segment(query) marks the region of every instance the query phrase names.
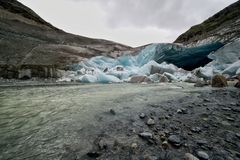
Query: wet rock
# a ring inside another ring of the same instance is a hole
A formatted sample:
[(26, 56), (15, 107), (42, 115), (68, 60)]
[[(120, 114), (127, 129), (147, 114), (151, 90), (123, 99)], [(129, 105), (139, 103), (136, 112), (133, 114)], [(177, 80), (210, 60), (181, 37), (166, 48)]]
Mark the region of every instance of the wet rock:
[(153, 134), (149, 132), (143, 132), (139, 134), (139, 136), (145, 139), (152, 139), (153, 138)]
[(203, 151), (199, 151), (198, 150), (197, 155), (201, 160), (208, 160), (209, 159), (209, 155), (205, 152)]
[(199, 160), (199, 159), (190, 153), (186, 153), (184, 157), (185, 160)]
[(185, 108), (182, 108), (182, 112), (183, 114), (187, 114), (188, 112), (189, 111)]
[(149, 120), (148, 118), (147, 125), (149, 125), (150, 126), (155, 124), (155, 123), (154, 119), (150, 118)]
[(117, 115), (116, 114), (115, 110), (111, 109), (110, 110), (109, 112), (113, 115)]
[(180, 146), (181, 141), (179, 136), (175, 135), (171, 135), (170, 137), (169, 135), (168, 141), (175, 146)]
[(138, 116), (142, 119), (143, 119), (147, 116), (143, 113), (142, 113)]
[(228, 86), (227, 81), (227, 80), (224, 76), (220, 75), (215, 75), (212, 79), (212, 87), (218, 87), (216, 88), (227, 87)]

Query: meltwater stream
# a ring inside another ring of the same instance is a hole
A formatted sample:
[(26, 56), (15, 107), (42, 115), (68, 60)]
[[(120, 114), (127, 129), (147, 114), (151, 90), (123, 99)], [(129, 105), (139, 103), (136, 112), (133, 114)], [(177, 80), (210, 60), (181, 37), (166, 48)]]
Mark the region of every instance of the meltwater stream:
[[(110, 84), (106, 85), (102, 84), (96, 84), (92, 85), (83, 85), (55, 87), (44, 87), (0, 88), (0, 160), (19, 160), (32, 159), (36, 160), (55, 159), (63, 159), (72, 160), (71, 156), (76, 156), (81, 159), (81, 156), (85, 155), (91, 148), (92, 141), (99, 131), (99, 128), (103, 129), (106, 123), (119, 119), (123, 122), (126, 116), (137, 116), (141, 109), (151, 103), (159, 103), (164, 100), (174, 99), (178, 97), (186, 95), (182, 88), (174, 84), (152, 84), (148, 85), (116, 84)], [(118, 113), (114, 116), (109, 114), (109, 109), (113, 109)], [(185, 84), (185, 88), (189, 88), (189, 84)]]

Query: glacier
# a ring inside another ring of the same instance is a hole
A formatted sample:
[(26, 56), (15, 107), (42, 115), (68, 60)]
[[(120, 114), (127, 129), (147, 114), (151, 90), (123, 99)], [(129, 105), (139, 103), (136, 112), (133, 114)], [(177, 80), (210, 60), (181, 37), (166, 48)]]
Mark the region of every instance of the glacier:
[(211, 79), (213, 75), (220, 74), (224, 75), (229, 78), (239, 76), (240, 74), (240, 39), (233, 41), (227, 44), (226, 45), (215, 52), (212, 53), (208, 55), (209, 59), (212, 59), (212, 62), (209, 63), (203, 67), (202, 67), (195, 69), (195, 73), (200, 77), (202, 77), (206, 79)]
[(145, 76), (153, 82), (157, 82), (166, 81), (184, 81), (193, 82), (199, 79), (190, 71), (196, 67), (203, 66), (211, 61), (208, 57), (210, 53), (217, 50), (223, 46), (223, 44), (219, 43), (210, 44), (198, 47), (190, 48), (184, 47), (183, 45), (177, 44), (166, 43), (164, 44), (152, 44), (147, 46), (143, 49), (136, 55), (127, 54), (127, 53), (120, 57), (116, 58), (101, 56), (94, 57), (90, 59), (86, 59), (77, 64), (72, 65), (68, 68), (71, 68), (71, 74), (67, 74), (58, 81), (76, 81), (84, 83), (113, 83), (130, 82), (132, 77), (141, 76)]

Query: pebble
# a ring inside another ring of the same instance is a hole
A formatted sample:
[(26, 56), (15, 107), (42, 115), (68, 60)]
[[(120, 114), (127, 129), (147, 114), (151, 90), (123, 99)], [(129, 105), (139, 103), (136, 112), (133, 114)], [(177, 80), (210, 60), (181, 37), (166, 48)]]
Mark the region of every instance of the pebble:
[(231, 111), (232, 109), (227, 107), (223, 107), (225, 108), (222, 108), (222, 110), (227, 111)]
[(139, 134), (140, 137), (148, 139), (152, 139), (153, 137), (152, 133), (148, 132), (143, 132)]
[(201, 132), (201, 128), (199, 127), (195, 127), (191, 128), (191, 131), (195, 133), (200, 133)]
[(101, 149), (102, 150), (107, 148), (107, 143), (103, 140), (101, 139), (98, 144), (100, 150)]
[(142, 113), (138, 116), (142, 119), (143, 119), (147, 116), (143, 113)]
[(184, 157), (185, 160), (199, 160), (199, 159), (190, 153), (186, 153)]
[(233, 118), (229, 117), (225, 118), (229, 121), (235, 122), (234, 121), (236, 120)]
[(169, 135), (168, 141), (176, 146), (180, 146), (181, 141), (179, 136), (175, 135), (171, 135), (170, 137)]
[(221, 124), (225, 126), (230, 126), (231, 124), (226, 121), (222, 121)]
[(202, 151), (198, 151), (197, 154), (200, 159), (207, 160), (209, 159), (209, 156), (206, 152)]
[(138, 147), (137, 143), (132, 143), (131, 146), (132, 149), (137, 149)]
[(200, 145), (205, 145), (209, 143), (205, 140), (196, 140), (196, 143)]
[(155, 123), (154, 119), (150, 118), (149, 120), (148, 118), (147, 125), (154, 125)]
[(181, 114), (183, 112), (181, 111), (183, 110), (179, 109), (178, 108), (177, 113)]
[(166, 141), (165, 140), (162, 144), (163, 148), (165, 149), (169, 148), (168, 142)]
[(240, 138), (240, 133), (236, 133), (236, 137)]
[(116, 115), (116, 112), (112, 109), (110, 109), (110, 112), (112, 115)]

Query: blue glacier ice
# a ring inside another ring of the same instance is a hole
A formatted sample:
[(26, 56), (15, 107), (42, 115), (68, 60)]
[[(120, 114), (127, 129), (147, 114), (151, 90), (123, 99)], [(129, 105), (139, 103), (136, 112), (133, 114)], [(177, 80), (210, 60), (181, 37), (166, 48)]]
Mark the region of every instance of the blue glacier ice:
[(143, 49), (136, 55), (126, 54), (122, 56), (115, 59), (109, 57), (99, 56), (84, 60), (78, 64), (71, 65), (72, 70), (76, 73), (74, 78), (80, 82), (91, 83), (118, 83), (122, 82), (129, 81), (131, 77), (136, 76), (150, 76), (156, 81), (156, 77), (151, 76), (156, 73), (162, 74), (172, 81), (177, 81), (186, 79), (191, 77), (191, 73), (187, 71), (208, 63), (210, 60), (207, 56), (213, 51), (215, 51), (223, 46), (220, 42), (199, 47), (188, 48), (178, 44), (152, 44), (147, 46)]
[(220, 74), (227, 75), (227, 77), (233, 77), (237, 75), (239, 75), (240, 65), (240, 39), (237, 40), (226, 45), (215, 52), (208, 55), (209, 58), (213, 61), (203, 67), (196, 69), (196, 72), (202, 76), (200, 77), (203, 77), (207, 79), (211, 79), (212, 76), (216, 74)]

